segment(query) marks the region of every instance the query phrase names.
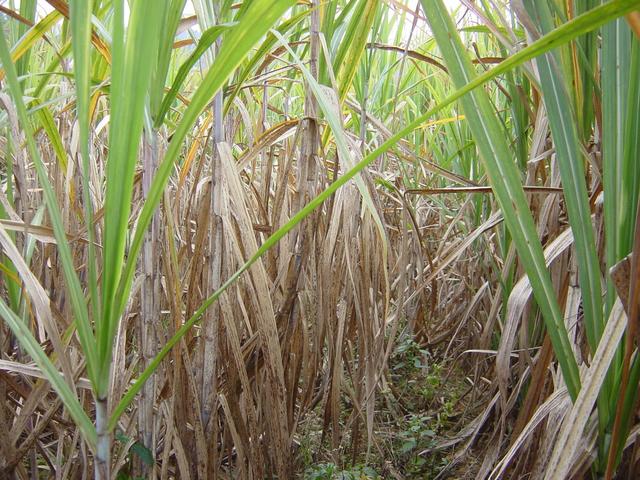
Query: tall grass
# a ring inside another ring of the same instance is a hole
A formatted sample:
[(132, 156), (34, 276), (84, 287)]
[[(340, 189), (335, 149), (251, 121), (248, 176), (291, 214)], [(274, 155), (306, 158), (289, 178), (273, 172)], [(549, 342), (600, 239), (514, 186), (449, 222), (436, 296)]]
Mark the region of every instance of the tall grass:
[[(46, 14), (37, 14), (45, 2), (23, 1), (18, 10), (2, 5), (0, 128), (4, 131), (0, 229), (2, 256), (0, 427), (9, 433), (0, 453), (2, 474), (25, 477), (44, 461), (60, 478), (93, 471), (94, 476), (289, 478), (300, 469), (301, 430), (316, 415), (327, 449), (371, 462), (381, 454), (379, 406), (404, 402), (389, 386), (389, 365), (397, 341), (412, 337), (444, 361), (494, 351), (497, 362), (467, 361), (478, 418), (450, 444), (461, 444), (440, 474), (456, 467), (471, 449), (484, 459), (476, 477), (561, 478), (632, 473), (639, 366), (636, 353), (638, 200), (639, 50), (635, 0), (556, 2), (464, 2), (453, 12), (440, 0), (414, 2), (253, 0), (239, 3), (174, 0), (145, 1), (50, 0)], [(494, 431), (489, 441), (479, 437), (482, 426)]]

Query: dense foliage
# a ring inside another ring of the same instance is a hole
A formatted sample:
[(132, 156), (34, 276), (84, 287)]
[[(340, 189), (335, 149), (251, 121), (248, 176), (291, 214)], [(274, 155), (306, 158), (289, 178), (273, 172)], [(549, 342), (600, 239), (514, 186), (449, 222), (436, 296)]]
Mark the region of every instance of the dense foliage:
[(465, 478), (632, 478), (637, 473), (640, 289), (640, 208), (640, 2), (636, 0), (420, 0), (191, 0), (11, 0), (0, 3), (0, 246), (0, 430), (0, 478), (140, 478), (443, 478), (450, 474)]

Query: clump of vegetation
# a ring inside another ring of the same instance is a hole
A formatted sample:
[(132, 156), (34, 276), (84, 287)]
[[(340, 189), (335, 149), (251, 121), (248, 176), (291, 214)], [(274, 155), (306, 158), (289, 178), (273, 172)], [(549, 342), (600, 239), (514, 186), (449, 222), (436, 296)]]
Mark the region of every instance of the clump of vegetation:
[(335, 464), (329, 463), (325, 464), (320, 464), (309, 468), (305, 471), (304, 480), (373, 480), (381, 478), (372, 467), (359, 466), (346, 470), (340, 470)]
[(423, 414), (422, 415), (410, 414), (403, 425), (400, 426), (397, 439), (399, 446), (397, 450), (399, 456), (403, 461), (405, 469), (408, 474), (422, 473), (427, 461), (420, 453), (423, 450), (434, 446), (434, 439), (437, 433), (432, 424), (433, 418)]
[(637, 0), (516, 1), (372, 0), (153, 0), (81, 0), (9, 0), (0, 2), (0, 318), (0, 478), (349, 478), (442, 478), (447, 475), (498, 478), (634, 478), (638, 423), (640, 266), (640, 17)]
[[(459, 373), (447, 382), (447, 370), (443, 365), (436, 363), (431, 353), (412, 338), (407, 338), (397, 343), (389, 362), (388, 389), (382, 391), (382, 395), (376, 402), (376, 420), (374, 426), (374, 437), (377, 443), (376, 448), (355, 458), (350, 447), (351, 438), (346, 434), (337, 449), (323, 433), (322, 421), (317, 412), (309, 415), (300, 429), (300, 444), (297, 449), (300, 465), (304, 466), (305, 478), (362, 478), (357, 475), (368, 475), (374, 479), (373, 472), (381, 472), (383, 478), (398, 476), (402, 478), (432, 478), (449, 466), (451, 450), (438, 448), (440, 443), (457, 432), (456, 422), (450, 420), (461, 415), (462, 378)], [(341, 418), (341, 427), (346, 430), (349, 418), (348, 409)]]

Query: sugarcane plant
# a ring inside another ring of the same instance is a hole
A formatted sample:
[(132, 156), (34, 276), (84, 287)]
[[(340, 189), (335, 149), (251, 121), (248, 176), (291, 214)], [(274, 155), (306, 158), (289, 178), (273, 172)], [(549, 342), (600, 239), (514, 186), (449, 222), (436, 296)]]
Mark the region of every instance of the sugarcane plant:
[[(638, 272), (640, 168), (640, 53), (637, 0), (511, 1), (506, 16), (492, 10), (490, 2), (464, 2), (485, 24), (456, 26), (456, 16), (442, 0), (422, 0), (398, 16), (382, 1), (257, 0), (208, 2), (121, 0), (49, 0), (50, 10), (38, 19), (35, 0), (30, 0), (1, 25), (0, 54), (6, 148), (18, 160), (6, 162), (0, 213), (1, 268), (6, 291), (0, 299), (0, 314), (19, 345), (17, 357), (26, 365), (29, 357), (55, 392), (92, 453), (96, 478), (111, 478), (113, 465), (121, 465), (113, 432), (130, 428), (134, 404), (139, 443), (156, 458), (156, 422), (175, 408), (163, 402), (169, 389), (188, 393), (195, 401), (192, 414), (194, 474), (204, 477), (234, 452), (241, 477), (291, 476), (289, 453), (300, 419), (320, 401), (325, 403), (324, 428), (331, 431), (334, 450), (340, 444), (340, 395), (346, 392), (359, 403), (350, 421), (356, 446), (363, 422), (368, 455), (373, 447), (376, 395), (408, 305), (419, 294), (437, 315), (437, 275), (459, 255), (435, 255), (444, 265), (435, 267), (416, 218), (417, 196), (460, 183), (465, 234), (499, 226), (501, 324), (482, 335), (495, 341), (497, 388), (504, 420), (515, 402), (509, 401), (509, 361), (518, 327), (547, 347), (559, 364), (560, 391), (571, 399), (544, 475), (549, 479), (568, 476), (588, 421), (598, 423), (594, 472), (611, 478), (620, 465), (636, 407), (640, 365), (637, 358)], [(550, 265), (554, 252), (546, 243), (529, 193), (537, 176), (558, 178), (545, 192), (561, 193), (568, 224), (564, 236), (577, 269), (581, 338), (567, 317), (568, 305)], [(409, 263), (402, 264), (380, 191), (406, 212), (397, 229), (417, 238), (419, 291), (412, 293)], [(511, 325), (520, 294), (530, 288), (542, 325)], [(41, 239), (50, 256), (42, 271), (61, 270), (62, 285), (47, 285), (31, 265)], [(532, 388), (522, 402), (532, 410), (517, 420), (523, 440), (536, 426)], [(52, 113), (58, 103), (73, 119), (66, 146)], [(552, 166), (531, 170), (537, 155), (547, 139), (553, 151)], [(611, 273), (630, 257), (631, 279), (618, 289)], [(121, 378), (127, 347), (140, 355), (132, 377)], [(522, 442), (514, 442), (495, 466), (494, 475), (502, 475)], [(197, 226), (176, 217), (190, 203), (203, 212)], [(346, 386), (342, 363), (359, 354), (353, 385)], [(129, 320), (139, 297), (135, 348), (126, 342)], [(435, 199), (441, 219), (454, 215), (446, 201)], [(343, 272), (347, 289), (335, 288), (331, 271)], [(413, 335), (425, 319), (413, 319), (406, 330)], [(73, 83), (71, 90), (55, 86), (56, 76)], [(194, 6), (195, 20), (181, 18), (187, 5)], [(35, 56), (46, 70), (30, 76)], [(139, 465), (140, 473), (155, 476), (153, 465)], [(476, 188), (493, 196), (466, 198)], [(419, 49), (408, 48), (414, 37), (424, 40)], [(229, 424), (221, 435), (220, 410)], [(429, 29), (418, 31), (423, 14)], [(223, 447), (206, 448), (220, 437)], [(46, 148), (35, 140), (45, 135)]]

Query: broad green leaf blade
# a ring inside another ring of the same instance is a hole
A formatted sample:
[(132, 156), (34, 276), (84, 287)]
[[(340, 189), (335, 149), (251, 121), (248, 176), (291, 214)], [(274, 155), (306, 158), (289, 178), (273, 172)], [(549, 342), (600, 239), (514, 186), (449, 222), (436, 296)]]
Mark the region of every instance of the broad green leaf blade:
[[(629, 86), (626, 106), (627, 110), (625, 121), (622, 174), (623, 178), (622, 189), (622, 204), (632, 206), (637, 205), (640, 192), (640, 146), (640, 80), (640, 39), (633, 37), (630, 55)], [(619, 212), (621, 216), (620, 226), (624, 239), (622, 250), (630, 249), (633, 244), (636, 216)]]
[[(639, 96), (640, 48), (638, 38), (634, 36), (625, 19), (619, 19), (604, 26), (602, 33), (601, 85), (602, 91), (602, 150), (605, 229), (605, 256), (607, 271), (633, 249), (636, 216), (630, 213), (638, 203), (638, 195), (640, 142), (638, 132), (640, 128)], [(599, 414), (600, 432), (612, 435), (609, 441), (601, 441), (599, 451), (600, 461), (597, 467), (603, 473), (606, 462), (608, 470), (619, 462), (630, 426), (627, 422), (633, 410), (633, 399), (637, 391), (635, 383), (626, 383), (628, 363), (632, 351), (626, 351), (621, 347), (618, 351), (618, 361), (614, 363), (607, 387), (602, 389), (601, 395), (608, 398), (608, 409)], [(606, 309), (610, 311), (617, 296), (611, 277), (607, 275)], [(630, 375), (637, 378), (639, 365), (636, 356)], [(621, 387), (625, 392), (624, 397), (619, 396)], [(621, 379), (625, 379), (626, 384), (620, 385)], [(605, 459), (608, 450), (608, 463)]]
[[(541, 310), (571, 397), (575, 399), (580, 389), (580, 381), (578, 369), (568, 337), (562, 313), (558, 304), (549, 272), (546, 267), (542, 248), (531, 212), (522, 185), (519, 172), (513, 159), (499, 121), (486, 92), (480, 88), (459, 99), (475, 140), (488, 177), (523, 266), (529, 278), (535, 298)], [(423, 8), (454, 83), (459, 88), (471, 82), (475, 75), (475, 71), (445, 6), (442, 0), (421, 0)]]
[(70, 5), (70, 16), (72, 32), (72, 45), (76, 92), (77, 118), (79, 129), (79, 146), (84, 213), (85, 213), (85, 226), (88, 233), (89, 244), (88, 248), (87, 269), (91, 302), (91, 311), (95, 322), (100, 318), (101, 307), (100, 303), (95, 245), (94, 217), (93, 206), (90, 193), (90, 160), (89, 156), (90, 102), (90, 72), (91, 36), (92, 26), (91, 21), (93, 0), (73, 0)]
[[(557, 155), (569, 220), (574, 237), (575, 249), (577, 259), (579, 282), (582, 293), (582, 302), (587, 339), (591, 352), (595, 352), (605, 327), (605, 321), (602, 298), (602, 285), (599, 259), (590, 218), (589, 199), (585, 181), (584, 160), (579, 144), (576, 117), (576, 113), (571, 104), (564, 80), (559, 68), (559, 58), (551, 52), (537, 59), (538, 70), (540, 74), (540, 84)], [(598, 417), (601, 434), (611, 421), (611, 411), (615, 409), (616, 400), (610, 401), (607, 392), (614, 390), (614, 371), (605, 379), (605, 385), (598, 399)], [(534, 2), (527, 0), (526, 6), (532, 17), (543, 33), (554, 28), (552, 17), (546, 2)]]
[[(638, 39), (634, 38), (626, 21), (622, 18), (604, 26), (602, 33), (602, 63), (601, 67), (602, 87), (602, 149), (605, 221), (605, 256), (608, 269), (613, 266), (630, 252), (633, 239), (633, 215), (629, 215), (627, 208), (636, 204), (638, 196), (638, 155), (640, 148), (638, 129), (640, 125), (638, 115), (638, 79), (640, 47), (638, 49)], [(607, 306), (610, 310), (615, 298), (615, 289), (608, 278), (607, 299)]]
[[(594, 234), (591, 222), (591, 214), (585, 178), (584, 160), (579, 143), (574, 110), (571, 105), (570, 98), (558, 67), (558, 58), (551, 52), (537, 58), (537, 62), (544, 102), (547, 113), (558, 160), (569, 220), (572, 229), (577, 256), (579, 277), (582, 294), (587, 338), (592, 351), (596, 349), (604, 327), (601, 280), (600, 268)], [(532, 13), (536, 14), (543, 33), (553, 30), (551, 15), (545, 2), (534, 2), (527, 0), (527, 6)]]
[[(157, 4), (151, 10), (144, 1), (133, 2), (126, 35), (121, 30), (124, 5), (121, 0), (114, 3), (117, 12), (113, 37), (112, 82), (110, 94), (112, 115), (109, 136), (109, 152), (106, 175), (107, 180), (105, 202), (103, 264), (103, 282), (102, 317), (96, 326), (96, 335), (99, 349), (100, 371), (98, 398), (105, 398), (108, 386), (113, 342), (120, 312), (115, 301), (117, 288), (122, 274), (125, 245), (130, 232), (128, 227), (138, 150), (144, 123), (144, 111), (152, 72), (155, 66), (161, 28), (163, 5)], [(169, 0), (162, 0), (163, 4)]]

